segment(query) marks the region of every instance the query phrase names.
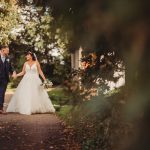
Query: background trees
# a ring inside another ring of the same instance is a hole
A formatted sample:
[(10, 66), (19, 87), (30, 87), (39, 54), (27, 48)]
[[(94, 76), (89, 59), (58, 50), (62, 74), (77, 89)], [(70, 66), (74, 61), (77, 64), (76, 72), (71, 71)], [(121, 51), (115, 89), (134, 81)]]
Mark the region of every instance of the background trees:
[(11, 0), (6, 2), (2, 1), (0, 3), (0, 23), (1, 21), (0, 26), (0, 43), (3, 44), (8, 44), (12, 41), (10, 40), (16, 37), (13, 36), (13, 32), (15, 28), (18, 24), (20, 17), (19, 19), (18, 11), (19, 7), (16, 5), (16, 1), (11, 1)]
[[(62, 32), (54, 19), (52, 15), (52, 11), (50, 7), (44, 8), (41, 6), (35, 6), (32, 2), (22, 3), (18, 5), (14, 2), (7, 2), (9, 3), (2, 2), (1, 5), (6, 8), (1, 12), (2, 17), (1, 19), (3, 20), (1, 25), (2, 31), (1, 29), (2, 34), (1, 43), (4, 44), (10, 44), (11, 52), (14, 62), (13, 62), (17, 72), (20, 70), (24, 61), (24, 53), (29, 50), (36, 52), (38, 59), (41, 63), (45, 73), (47, 77), (52, 79), (54, 83), (59, 84), (63, 82), (67, 71), (68, 73), (70, 69), (70, 62), (69, 54), (65, 52), (67, 43), (68, 43), (67, 38), (65, 34), (62, 35)], [(67, 66), (65, 70), (60, 68), (64, 68), (62, 67)], [(7, 11), (6, 15), (3, 14)], [(67, 62), (69, 65), (66, 65)]]

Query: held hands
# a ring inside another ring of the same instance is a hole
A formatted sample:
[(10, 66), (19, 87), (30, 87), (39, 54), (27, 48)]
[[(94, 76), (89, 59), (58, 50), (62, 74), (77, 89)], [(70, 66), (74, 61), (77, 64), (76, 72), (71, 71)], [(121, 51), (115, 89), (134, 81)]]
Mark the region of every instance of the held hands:
[(16, 79), (17, 77), (16, 71), (14, 71), (12, 75), (13, 79)]

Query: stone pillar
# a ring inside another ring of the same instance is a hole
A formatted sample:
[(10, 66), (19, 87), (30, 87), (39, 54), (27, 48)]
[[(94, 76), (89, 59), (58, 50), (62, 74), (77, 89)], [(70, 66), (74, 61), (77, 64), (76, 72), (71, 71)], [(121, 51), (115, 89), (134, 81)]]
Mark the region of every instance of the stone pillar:
[(78, 48), (80, 49), (73, 51), (75, 52), (71, 54), (71, 67), (76, 70), (79, 70), (77, 69), (82, 68), (81, 62), (82, 54), (82, 47)]

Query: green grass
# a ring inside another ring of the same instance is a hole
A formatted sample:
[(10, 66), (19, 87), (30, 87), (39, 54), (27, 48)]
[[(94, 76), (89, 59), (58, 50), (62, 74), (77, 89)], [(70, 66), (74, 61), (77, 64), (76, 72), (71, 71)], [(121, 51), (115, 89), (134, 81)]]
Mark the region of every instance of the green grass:
[(69, 114), (70, 113), (73, 106), (68, 104), (62, 104), (67, 100), (71, 98), (66, 93), (63, 88), (59, 88), (57, 87), (53, 89), (52, 89), (49, 91), (48, 92), (50, 99), (51, 99), (54, 106), (58, 115), (59, 116), (63, 119), (65, 120), (69, 119), (67, 118)]
[(52, 89), (52, 90), (48, 92), (50, 96), (54, 96), (63, 97), (65, 96), (65, 94), (63, 90), (63, 88), (56, 88)]
[(60, 109), (57, 113), (61, 118), (66, 119), (67, 119), (69, 113), (70, 113), (73, 106), (69, 105), (64, 105), (64, 106), (60, 108)]
[(55, 88), (49, 91), (48, 92), (49, 96), (52, 101), (54, 105), (58, 105), (63, 106), (66, 101), (70, 99), (70, 98), (64, 90), (63, 88)]

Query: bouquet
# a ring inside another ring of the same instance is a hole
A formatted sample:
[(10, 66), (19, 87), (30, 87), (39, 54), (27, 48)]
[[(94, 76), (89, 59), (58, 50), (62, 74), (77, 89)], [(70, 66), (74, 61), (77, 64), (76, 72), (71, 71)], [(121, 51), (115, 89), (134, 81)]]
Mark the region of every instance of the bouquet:
[(53, 84), (51, 81), (47, 79), (47, 80), (42, 83), (42, 84), (40, 85), (46, 89), (50, 88), (54, 85)]

